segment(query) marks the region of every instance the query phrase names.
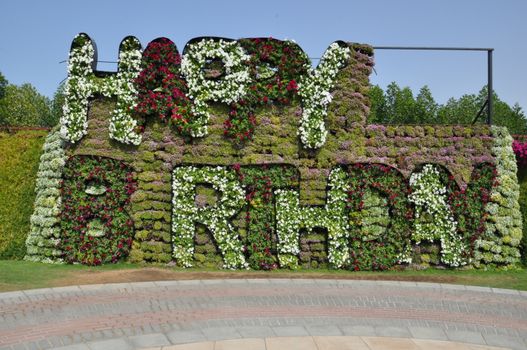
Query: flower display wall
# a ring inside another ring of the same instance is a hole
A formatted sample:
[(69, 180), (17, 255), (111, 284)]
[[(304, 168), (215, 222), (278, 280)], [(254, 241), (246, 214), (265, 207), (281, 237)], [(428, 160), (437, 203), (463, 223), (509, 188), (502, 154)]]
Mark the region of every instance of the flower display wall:
[[(518, 260), (515, 182), (509, 162), (512, 150), (504, 134), (484, 125), (460, 126), (409, 125), (405, 126), (367, 125), (369, 77), (373, 66), (373, 49), (367, 45), (339, 42), (328, 50), (324, 61), (314, 70), (306, 65), (306, 57), (295, 43), (273, 39), (250, 38), (237, 41), (201, 38), (190, 41), (181, 57), (171, 41), (161, 38), (147, 45), (134, 86), (137, 92), (136, 106), (130, 115), (140, 127), (141, 142), (131, 148), (111, 141), (107, 132), (118, 101), (96, 93), (88, 101), (88, 132), (80, 140), (65, 145), (65, 154), (73, 159), (99, 157), (127, 164), (126, 173), (134, 172), (135, 189), (128, 199), (129, 226), (121, 233), (126, 247), (120, 256), (134, 262), (173, 263), (184, 266), (267, 269), (325, 266), (353, 270), (383, 270), (401, 266), (513, 266)], [(422, 204), (429, 198), (425, 188), (440, 190), (441, 210), (431, 211)], [(419, 177), (426, 164), (431, 164), (439, 175), (423, 182), (423, 191), (409, 179)], [(100, 223), (62, 230), (71, 240), (84, 230), (99, 231)], [(310, 85), (320, 98), (312, 113), (307, 111), (309, 96), (301, 94)], [(310, 117), (324, 121), (307, 128), (318, 136), (302, 138), (301, 125)], [(83, 260), (77, 248), (86, 242), (77, 242), (67, 260)], [(427, 224), (443, 233), (430, 235), (415, 228)], [(230, 64), (233, 81), (240, 79), (241, 85), (230, 85), (224, 79)], [(243, 88), (227, 98), (223, 91), (235, 86)], [(63, 197), (62, 216), (76, 212), (65, 206)], [(207, 134), (199, 138), (193, 130), (206, 130)], [(96, 263), (95, 258), (86, 256), (86, 263)], [(456, 225), (443, 226), (445, 218)], [(76, 215), (63, 219), (69, 223)]]
[(60, 247), (61, 234), (60, 229), (61, 199), (60, 190), (61, 180), (66, 159), (64, 144), (58, 130), (54, 128), (47, 137), (43, 147), (43, 152), (40, 161), (35, 190), (36, 194), (33, 213), (30, 220), (31, 226), (26, 242), (27, 252), (25, 260), (31, 261), (54, 262), (61, 262), (63, 258), (63, 253)]

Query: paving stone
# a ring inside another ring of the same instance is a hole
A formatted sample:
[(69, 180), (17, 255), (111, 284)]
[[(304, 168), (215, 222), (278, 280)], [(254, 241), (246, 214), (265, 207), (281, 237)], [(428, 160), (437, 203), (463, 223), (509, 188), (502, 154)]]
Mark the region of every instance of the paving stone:
[(90, 350), (90, 347), (87, 345), (83, 343), (79, 344), (73, 344), (61, 347), (55, 348), (55, 350)]
[(159, 347), (171, 345), (171, 343), (165, 335), (161, 333), (156, 333), (152, 334), (147, 334), (129, 337), (129, 339), (133, 346), (137, 348), (155, 347)]
[(276, 335), (271, 328), (272, 327), (264, 326), (245, 326), (241, 327), (236, 327), (237, 332), (244, 338), (263, 338), (276, 336)]
[(313, 336), (340, 336), (342, 335), (342, 331), (337, 326), (329, 325), (315, 325), (311, 326), (307, 326), (305, 327), (310, 335)]
[(478, 344), (486, 345), (486, 344), (485, 340), (481, 334), (481, 333), (465, 331), (451, 330), (446, 330), (445, 332), (449, 340), (453, 341)]
[(92, 342), (88, 342), (87, 344), (90, 350), (132, 350), (133, 348), (125, 339), (121, 338), (117, 338), (115, 339), (105, 340)]
[(497, 294), (517, 295), (520, 295), (519, 291), (517, 290), (508, 289), (496, 288), (492, 288), (492, 291)]
[(229, 340), (217, 341), (214, 346), (214, 350), (249, 350), (247, 349), (254, 350), (266, 350), (266, 345), (264, 339), (257, 339), (251, 338), (249, 339), (237, 339)]
[(467, 284), (466, 289), (468, 291), (474, 291), (481, 292), (485, 292), (487, 293), (492, 292), (492, 289), (488, 287), (474, 286), (468, 286)]
[(483, 335), (488, 345), (508, 348), (513, 349), (523, 350), (527, 349), (527, 343), (521, 339), (517, 337), (513, 337), (501, 335), (493, 335), (487, 334)]
[(267, 350), (318, 350), (317, 346), (312, 337), (278, 337), (276, 338), (266, 338), (265, 342)]
[(67, 294), (71, 293), (74, 294), (80, 291), (82, 291), (81, 290), (80, 286), (67, 286), (63, 287), (59, 287), (51, 288), (54, 294), (55, 293)]
[(305, 336), (309, 336), (309, 334), (305, 327), (297, 326), (273, 326), (272, 329), (275, 334), (280, 337), (292, 337)]
[(375, 334), (382, 337), (391, 337), (406, 338), (410, 338), (412, 335), (408, 329), (407, 328), (397, 327), (391, 327), (393, 326), (386, 327), (380, 326), (376, 326), (375, 328), (374, 326)]
[(212, 341), (221, 340), (236, 339), (241, 338), (241, 335), (237, 332), (235, 328), (229, 327), (214, 327), (212, 328), (203, 328), (202, 331), (205, 336), (207, 339)]
[(177, 330), (167, 334), (168, 338), (172, 344), (179, 344), (199, 342), (205, 341), (206, 339), (205, 335), (199, 330)]
[(0, 299), (4, 300), (11, 299), (25, 299), (27, 298), (23, 291), (13, 291), (11, 292), (6, 292), (0, 293)]
[(451, 284), (445, 284), (441, 283), (440, 285), (442, 289), (447, 290), (455, 290), (464, 291), (466, 290), (466, 286), (465, 285)]
[(314, 336), (313, 338), (319, 350), (371, 350), (361, 338), (357, 336)]
[(379, 350), (420, 350), (418, 346), (410, 339), (399, 338), (383, 337), (362, 337), (362, 340), (368, 345), (370, 349)]
[(376, 336), (376, 334), (375, 330), (373, 326), (366, 326), (360, 325), (362, 326), (341, 326), (339, 327), (344, 335), (355, 336)]
[(53, 346), (47, 339), (43, 339), (43, 340), (38, 341), (38, 345), (40, 349), (44, 349), (43, 350), (52, 348)]
[(435, 327), (420, 327), (410, 326), (408, 328), (413, 338), (421, 339), (442, 340), (448, 340), (448, 338), (443, 329)]
[(210, 341), (208, 342), (204, 342), (189, 344), (177, 345), (173, 345), (168, 347), (164, 347), (163, 350), (214, 350), (214, 342)]

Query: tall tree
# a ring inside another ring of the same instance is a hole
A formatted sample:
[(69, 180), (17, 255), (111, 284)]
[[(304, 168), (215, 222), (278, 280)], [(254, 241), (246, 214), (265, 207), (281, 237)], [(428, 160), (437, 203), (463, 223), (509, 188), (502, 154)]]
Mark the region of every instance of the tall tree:
[(45, 121), (47, 126), (53, 126), (59, 123), (60, 119), (62, 115), (62, 110), (65, 100), (65, 96), (64, 92), (65, 84), (63, 81), (58, 87), (54, 94), (53, 98), (50, 105), (51, 111), (49, 120)]
[(371, 107), (370, 112), (368, 116), (368, 123), (374, 123), (379, 124), (386, 123), (387, 117), (386, 111), (387, 105), (386, 97), (384, 92), (382, 88), (377, 85), (370, 86), (369, 95), (371, 103)]
[(415, 109), (416, 121), (423, 123), (431, 124), (438, 123), (437, 119), (437, 115), (438, 105), (434, 99), (430, 90), (428, 86), (424, 85), (420, 90), (416, 98), (415, 105)]
[(2, 99), (5, 95), (5, 91), (8, 84), (8, 81), (0, 71), (0, 99)]
[(42, 95), (30, 84), (24, 84), (20, 86), (12, 85), (7, 85), (4, 98), (0, 99), (0, 121), (3, 125), (16, 126), (47, 126), (46, 120), (49, 120), (50, 110), (50, 102), (48, 98)]
[[(469, 125), (473, 123), (487, 98), (487, 86), (483, 87), (477, 94), (466, 94), (457, 99), (452, 97), (444, 104), (440, 105), (436, 103), (429, 88), (425, 86), (421, 88), (415, 99), (409, 87), (401, 88), (393, 81), (387, 87), (385, 92), (378, 86), (372, 86), (370, 90), (371, 108), (371, 113), (367, 120), (371, 123), (388, 124), (462, 124)], [(512, 107), (500, 99), (494, 91), (493, 98), (493, 124), (507, 127), (512, 134), (527, 134), (527, 118), (521, 107), (517, 103)], [(486, 119), (486, 109), (475, 122), (484, 123)]]
[(386, 92), (386, 123), (397, 124), (413, 123), (416, 119), (415, 112), (415, 100), (412, 92), (409, 86), (401, 89), (394, 81), (388, 85)]

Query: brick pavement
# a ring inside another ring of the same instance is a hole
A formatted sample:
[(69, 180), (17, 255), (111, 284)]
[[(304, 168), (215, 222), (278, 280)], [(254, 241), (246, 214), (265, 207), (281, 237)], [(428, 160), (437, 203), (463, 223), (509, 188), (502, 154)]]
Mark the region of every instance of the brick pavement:
[(337, 337), (386, 337), (460, 342), (517, 349), (527, 349), (527, 292), (477, 287), (424, 283), (377, 281), (285, 279), (235, 279), (225, 280), (168, 281), (121, 284), (91, 285), (0, 293), (0, 349), (42, 349), (53, 348), (80, 349), (126, 349), (171, 346), (188, 343), (212, 344), (223, 341), (237, 339), (269, 339), (275, 338), (332, 336)]

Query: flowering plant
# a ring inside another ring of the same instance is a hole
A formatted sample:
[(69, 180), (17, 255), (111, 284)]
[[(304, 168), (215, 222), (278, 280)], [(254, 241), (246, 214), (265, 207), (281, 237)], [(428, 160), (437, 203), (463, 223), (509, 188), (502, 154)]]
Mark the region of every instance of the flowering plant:
[(324, 54), (319, 64), (315, 70), (310, 69), (307, 75), (303, 76), (298, 85), (299, 93), (302, 99), (303, 109), (300, 126), (298, 131), (303, 145), (308, 148), (319, 148), (326, 142), (327, 131), (325, 127), (325, 118), (327, 114), (327, 108), (332, 99), (331, 90), (334, 85), (336, 77), (339, 71), (347, 62), (350, 56), (350, 48), (341, 46), (337, 43), (332, 43)]
[(119, 69), (117, 74), (104, 78), (99, 78), (94, 75), (93, 71), (95, 52), (92, 41), (86, 34), (79, 34), (74, 38), (68, 63), (68, 79), (65, 86), (65, 102), (63, 106), (63, 114), (61, 118), (61, 134), (64, 139), (72, 143), (79, 141), (87, 132), (87, 118), (89, 99), (93, 94), (98, 92), (107, 97), (117, 96), (117, 105), (111, 116), (109, 128), (110, 137), (124, 143), (138, 145), (141, 141), (141, 135), (137, 133), (137, 121), (132, 118), (131, 113), (135, 106), (137, 93), (132, 82), (139, 73), (141, 57), (141, 43), (134, 37), (128, 37), (123, 40), (120, 46), (119, 61)]
[(256, 124), (255, 107), (273, 104), (287, 105), (296, 98), (298, 91), (297, 83), (300, 77), (307, 73), (309, 65), (308, 58), (298, 45), (291, 41), (282, 41), (271, 38), (253, 38), (239, 40), (240, 44), (250, 57), (248, 64), (251, 80), (245, 97), (241, 100), (232, 104), (228, 119), (225, 123), (224, 134), (238, 141), (244, 141), (251, 138)]
[(414, 231), (411, 238), (419, 244), (423, 239), (431, 242), (437, 239), (440, 240), (442, 260), (445, 264), (452, 266), (459, 266), (464, 265), (468, 262), (462, 259), (462, 252), (469, 249), (457, 237), (457, 223), (454, 219), (451, 209), (447, 201), (447, 190), (445, 186), (441, 181), (440, 174), (436, 167), (430, 164), (426, 164), (420, 172), (413, 173), (410, 178), (410, 186), (412, 190), (409, 199), (415, 206)]
[[(189, 90), (189, 97), (195, 101), (191, 109), (198, 126), (190, 133), (195, 137), (201, 137), (206, 135), (209, 116), (207, 101), (221, 102), (231, 104), (239, 101), (245, 97), (250, 79), (247, 63), (249, 58), (238, 42), (234, 41), (207, 39), (202, 39), (187, 45), (184, 56), (181, 62), (181, 70), (187, 82)], [(221, 79), (212, 79), (204, 72), (203, 67), (212, 60), (221, 60), (225, 72)]]
[(62, 211), (60, 220), (61, 232), (60, 248), (64, 253), (64, 260), (69, 263), (78, 262), (89, 265), (98, 265), (110, 262), (114, 263), (127, 256), (131, 246), (133, 235), (133, 222), (127, 212), (130, 198), (137, 186), (131, 171), (124, 163), (108, 158), (84, 156), (74, 156), (68, 160), (65, 167), (61, 190), (62, 200)]
[(173, 42), (166, 38), (159, 38), (150, 43), (143, 53), (142, 70), (134, 82), (138, 92), (138, 102), (135, 108), (136, 112), (144, 117), (149, 115), (153, 115), (175, 128), (179, 133), (189, 136), (200, 126), (196, 124), (192, 109), (192, 102), (187, 95), (188, 89), (186, 82), (180, 77), (180, 71), (181, 57), (176, 48)]
[(514, 153), (515, 153), (517, 162), (519, 167), (525, 167), (527, 164), (527, 142), (522, 142), (517, 140), (513, 140), (512, 146)]
[(124, 39), (120, 45), (118, 71), (116, 75), (110, 77), (108, 83), (105, 82), (99, 89), (103, 95), (108, 97), (117, 96), (117, 100), (116, 107), (112, 113), (109, 126), (109, 134), (111, 138), (123, 143), (137, 145), (141, 143), (142, 138), (140, 133), (141, 129), (138, 125), (132, 114), (137, 103), (137, 91), (134, 84), (134, 80), (139, 74), (142, 55), (141, 50), (141, 44), (137, 38), (129, 36)]
[[(387, 270), (397, 263), (406, 261), (410, 249), (411, 221), (414, 214), (407, 197), (409, 190), (407, 182), (402, 175), (394, 168), (379, 164), (364, 164), (358, 163), (349, 166), (349, 177), (350, 185), (347, 198), (350, 214), (351, 246), (350, 269), (355, 270)], [(366, 197), (373, 191), (380, 196), (380, 209), (383, 203), (389, 208), (390, 222), (385, 229), (373, 235), (369, 233), (365, 235), (364, 226), (368, 225), (368, 216), (372, 212), (365, 210)]]
[(488, 219), (485, 223), (485, 231), (475, 242), (476, 249), (475, 264), (512, 266), (519, 263), (521, 254), (519, 248), (522, 236), (522, 217), (519, 203), (520, 189), (517, 178), (517, 159), (512, 148), (513, 140), (506, 127), (491, 126), (491, 130), (493, 138), (492, 154), (495, 158), (496, 170), (496, 180), (498, 185), (493, 187), (490, 193), (490, 198), (485, 210), (488, 214)]
[(43, 152), (39, 166), (35, 188), (36, 196), (34, 204), (34, 210), (30, 220), (31, 225), (29, 234), (26, 241), (27, 253), (24, 259), (31, 261), (54, 262), (62, 262), (62, 252), (60, 248), (60, 215), (62, 203), (60, 193), (60, 184), (63, 170), (66, 160), (64, 148), (64, 143), (57, 128), (54, 128), (46, 138), (43, 148)]
[(93, 94), (93, 87), (90, 81), (93, 72), (92, 68), (95, 52), (90, 38), (86, 35), (81, 33), (74, 38), (69, 55), (68, 66), (68, 79), (65, 85), (64, 93), (65, 97), (61, 119), (61, 134), (64, 139), (73, 143), (81, 139), (87, 132), (87, 120), (88, 98)]
[(295, 167), (286, 165), (264, 165), (260, 167), (250, 166), (241, 167), (236, 163), (233, 168), (237, 175), (239, 180), (245, 189), (245, 199), (247, 203), (247, 210), (245, 216), (245, 221), (247, 225), (246, 247), (245, 252), (248, 257), (248, 262), (250, 267), (256, 269), (270, 270), (278, 267), (276, 256), (276, 234), (275, 227), (276, 221), (275, 214), (275, 199), (274, 190), (278, 189), (293, 188), (298, 189), (299, 177), (298, 171)]
[[(190, 166), (176, 168), (173, 173), (173, 222), (172, 226), (173, 242), (173, 255), (181, 266), (188, 267), (192, 266), (194, 251), (195, 222), (200, 222), (209, 227), (223, 256), (225, 268), (233, 269), (247, 267), (243, 253), (241, 242), (228, 219), (243, 207), (244, 191), (237, 181), (235, 172), (222, 167), (206, 167), (198, 168)], [(214, 208), (199, 207), (195, 205), (195, 186), (200, 183), (207, 183), (223, 195)]]
[(349, 262), (349, 250), (348, 246), (349, 232), (349, 227), (346, 212), (346, 194), (348, 190), (348, 186), (346, 173), (341, 168), (334, 168), (329, 177), (328, 199), (324, 208), (316, 207), (300, 207), (298, 192), (291, 190), (279, 189), (275, 191), (276, 199), (276, 216), (278, 243), (278, 259), (282, 267), (294, 268), (298, 267), (299, 241), (299, 228), (304, 228), (310, 231), (316, 227), (325, 227), (328, 231), (328, 261), (334, 268), (341, 268)]

